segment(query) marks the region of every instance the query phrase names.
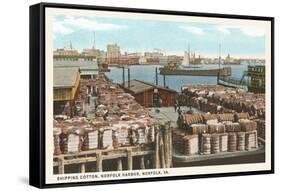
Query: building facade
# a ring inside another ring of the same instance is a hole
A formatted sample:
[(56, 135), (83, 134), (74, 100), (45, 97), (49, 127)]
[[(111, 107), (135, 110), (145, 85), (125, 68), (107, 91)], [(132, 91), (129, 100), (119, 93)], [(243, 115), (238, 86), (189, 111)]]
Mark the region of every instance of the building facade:
[(143, 106), (146, 107), (165, 107), (174, 106), (176, 100), (177, 94), (178, 93), (174, 90), (150, 83), (138, 80), (130, 80), (130, 82), (125, 82), (124, 87), (125, 91), (133, 95), (138, 103)]
[(74, 113), (75, 100), (79, 91), (80, 77), (80, 75), (79, 68), (75, 67), (71, 67), (63, 68), (64, 67), (56, 68), (55, 66), (54, 71), (53, 92), (54, 111), (54, 115), (62, 114), (73, 117)]
[(107, 58), (109, 59), (113, 58), (117, 58), (121, 55), (120, 48), (117, 44), (108, 44), (107, 47)]

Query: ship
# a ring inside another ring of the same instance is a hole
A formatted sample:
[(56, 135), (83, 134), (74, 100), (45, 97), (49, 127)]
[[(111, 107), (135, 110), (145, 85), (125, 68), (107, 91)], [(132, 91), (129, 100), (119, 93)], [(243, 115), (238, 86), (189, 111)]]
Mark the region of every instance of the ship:
[(199, 66), (191, 65), (190, 62), (191, 58), (190, 60), (190, 47), (187, 53), (187, 51), (184, 52), (184, 56), (181, 66), (183, 68), (201, 68)]
[(161, 67), (163, 68), (159, 68), (160, 74), (163, 75), (177, 75), (194, 76), (219, 76), (217, 75), (224, 76), (231, 76), (232, 71), (231, 68), (232, 67), (225, 67), (218, 69), (220, 68), (210, 69), (175, 69), (167, 67)]
[[(175, 75), (194, 76), (231, 76), (232, 72), (231, 67), (220, 67), (221, 63), (221, 57), (219, 57), (219, 64), (218, 68), (208, 68), (208, 69), (200, 67), (198, 64), (194, 64), (195, 57), (195, 53), (194, 52), (193, 59), (193, 64), (191, 64), (190, 48), (188, 45), (188, 52), (186, 51), (185, 50), (183, 60), (181, 65), (177, 67), (174, 66), (176, 65), (168, 66), (170, 65), (159, 68), (159, 70), (161, 75)], [(195, 62), (198, 63), (200, 63), (200, 61)], [(200, 56), (199, 59), (200, 60), (201, 60)]]

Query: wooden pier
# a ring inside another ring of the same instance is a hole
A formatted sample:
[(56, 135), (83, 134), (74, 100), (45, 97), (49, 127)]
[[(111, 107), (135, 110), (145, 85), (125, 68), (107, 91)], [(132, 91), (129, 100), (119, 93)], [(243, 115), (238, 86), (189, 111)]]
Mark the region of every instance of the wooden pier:
[[(171, 128), (168, 123), (164, 125), (158, 126), (155, 127), (155, 140), (153, 144), (149, 145), (143, 145), (135, 146), (123, 147), (108, 149), (99, 149), (95, 150), (83, 151), (76, 153), (63, 154), (59, 155), (54, 155), (53, 160), (53, 165), (55, 174), (66, 174), (65, 168), (71, 166), (75, 168), (75, 172), (85, 173), (86, 172), (103, 172), (105, 167), (104, 163), (110, 159), (114, 164), (109, 166), (111, 171), (134, 170), (137, 162), (138, 169), (149, 169), (168, 168), (172, 167), (172, 132)], [(86, 166), (91, 166), (91, 168), (86, 169)]]

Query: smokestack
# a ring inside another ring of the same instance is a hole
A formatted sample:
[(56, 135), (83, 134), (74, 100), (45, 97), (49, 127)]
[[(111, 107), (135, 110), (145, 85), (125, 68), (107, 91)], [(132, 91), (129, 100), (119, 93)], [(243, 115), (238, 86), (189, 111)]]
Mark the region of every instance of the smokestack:
[(130, 68), (128, 66), (128, 88), (130, 88)]

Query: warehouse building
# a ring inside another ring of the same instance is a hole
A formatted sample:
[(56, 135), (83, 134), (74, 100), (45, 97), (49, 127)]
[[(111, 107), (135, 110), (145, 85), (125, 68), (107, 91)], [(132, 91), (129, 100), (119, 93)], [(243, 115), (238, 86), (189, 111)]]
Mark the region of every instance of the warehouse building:
[(54, 115), (63, 114), (73, 117), (75, 110), (74, 106), (75, 102), (75, 99), (79, 90), (80, 76), (79, 68), (77, 67), (56, 67), (54, 68), (53, 85), (53, 89), (54, 111)]
[(166, 107), (173, 106), (175, 102), (177, 94), (178, 93), (174, 90), (150, 83), (138, 80), (130, 80), (128, 84), (128, 80), (124, 86), (125, 91), (133, 95), (138, 103), (145, 107), (162, 107), (160, 106)]
[(96, 59), (91, 61), (77, 60), (73, 61), (61, 60), (54, 60), (54, 67), (57, 68), (61, 68), (61, 67), (65, 68), (69, 68), (74, 67), (79, 68), (80, 72), (80, 75), (82, 79), (94, 79), (99, 73), (99, 69), (98, 64)]

